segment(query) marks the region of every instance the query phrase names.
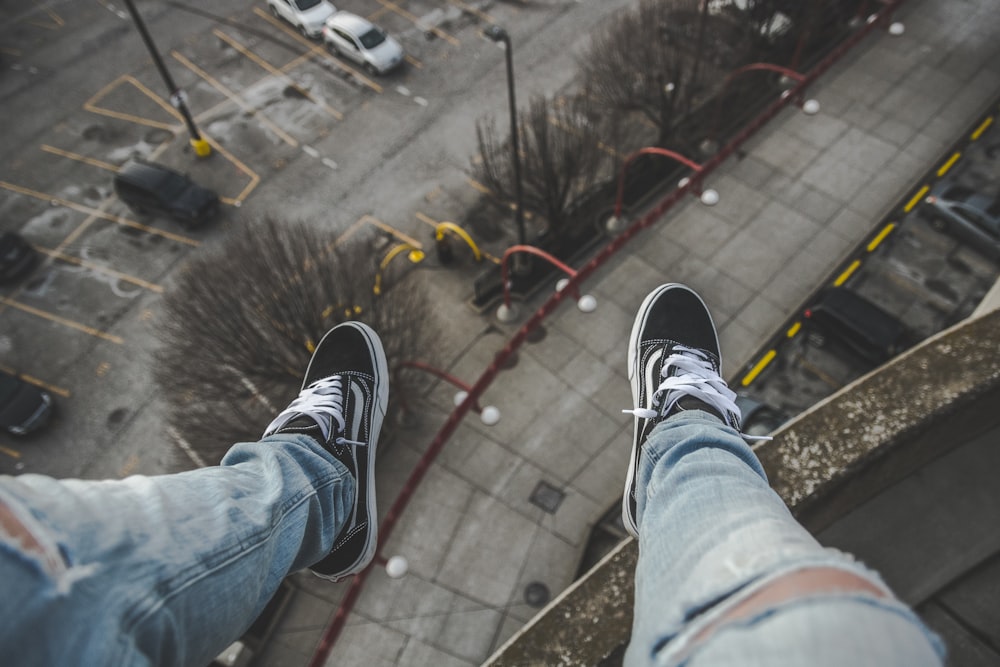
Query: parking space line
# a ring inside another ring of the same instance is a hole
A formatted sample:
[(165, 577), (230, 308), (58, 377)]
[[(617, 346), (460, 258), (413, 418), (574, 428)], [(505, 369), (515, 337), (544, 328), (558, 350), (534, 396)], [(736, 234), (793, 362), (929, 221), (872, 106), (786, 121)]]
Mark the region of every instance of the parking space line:
[(0, 368), (10, 374), (18, 377), (22, 380), (65, 398), (69, 398), (71, 394), (69, 390), (49, 384), (35, 377), (19, 373), (15, 369), (1, 365)]
[[(108, 84), (84, 103), (83, 108), (90, 112), (130, 122), (141, 125), (169, 131), (174, 135), (183, 127), (181, 123), (182, 119), (177, 112), (147, 87), (130, 75), (122, 75), (122, 76)], [(115, 111), (96, 105), (103, 98), (123, 83), (129, 83), (166, 110), (170, 116), (176, 119), (179, 123), (171, 124), (127, 113)]]
[(777, 355), (777, 351), (771, 348), (743, 378), (741, 381), (741, 385), (745, 387), (752, 383), (755, 378), (770, 364)]
[(925, 194), (929, 191), (930, 187), (929, 185), (924, 185), (909, 201), (904, 208), (904, 212), (908, 213), (921, 201)]
[(489, 24), (496, 24), (497, 22), (493, 17), (475, 7), (469, 5), (461, 0), (449, 0), (450, 4), (454, 5), (460, 8), (464, 11), (472, 14)]
[(0, 445), (0, 452), (10, 457), (18, 460), (21, 456), (20, 452), (2, 445)]
[(52, 314), (42, 310), (5, 297), (0, 297), (0, 303), (13, 308), (85, 333), (95, 337), (100, 338), (119, 345), (124, 344), (124, 340), (120, 337), (94, 328), (75, 321)]
[(46, 144), (42, 144), (40, 148), (46, 152), (71, 159), (114, 172), (118, 172), (118, 166), (92, 158), (61, 149)]
[[(321, 56), (327, 59), (340, 69), (354, 77), (363, 84), (378, 93), (382, 93), (382, 86), (355, 69), (343, 63), (338, 59), (333, 57), (327, 50), (309, 41), (299, 33), (289, 28), (285, 23), (258, 7), (253, 12), (310, 49), (310, 54)], [(284, 71), (292, 64), (298, 65), (302, 61), (301, 57), (280, 68)]]
[(961, 156), (961, 152), (956, 151), (937, 171), (936, 173), (938, 177), (943, 177), (954, 164), (959, 160)]
[(835, 280), (833, 284), (835, 288), (842, 286), (861, 265), (861, 259), (855, 259)]
[(983, 133), (990, 127), (994, 120), (994, 116), (987, 116), (983, 121), (977, 128), (970, 136), (970, 140), (974, 141), (978, 140)]
[(156, 293), (163, 293), (164, 289), (162, 286), (117, 271), (73, 256), (67, 255), (59, 251), (35, 245), (35, 249), (42, 253), (61, 261), (83, 267), (89, 270), (116, 278), (130, 283)]
[(9, 183), (4, 181), (0, 181), (0, 187), (14, 192), (66, 207), (91, 216), (101, 218), (125, 226), (137, 229), (195, 247), (201, 244), (197, 240), (145, 225), (120, 216), (109, 214), (94, 208)]
[(189, 60), (182, 54), (176, 51), (172, 51), (171, 56), (204, 80), (246, 112), (247, 112), (273, 132), (283, 141), (290, 146), (297, 147), (300, 143), (263, 114), (255, 107)]
[(215, 27), (213, 34), (259, 66), (274, 75), (286, 79), (295, 90), (321, 108), (337, 120), (342, 120), (344, 116), (340, 111), (318, 99), (307, 90), (303, 88), (288, 75), (272, 65), (242, 44), (219, 29)]
[(370, 224), (394, 236), (402, 241), (419, 249), (423, 250), (423, 244), (420, 242), (388, 224), (370, 215), (366, 215), (362, 217)]
[(381, 5), (407, 19), (414, 23), (417, 27), (425, 32), (430, 32), (447, 41), (454, 46), (460, 46), (460, 41), (436, 26), (428, 26), (423, 23), (420, 18), (414, 15), (407, 10), (400, 7), (394, 3), (387, 0), (377, 0)]
[[(482, 183), (470, 177), (466, 177), (466, 182), (474, 189), (483, 194), (493, 198), (499, 201), (507, 208), (513, 211), (516, 207), (515, 203), (511, 202), (503, 204), (502, 199), (499, 195)], [(523, 213), (525, 220), (533, 220), (534, 214), (528, 210), (524, 210)]]

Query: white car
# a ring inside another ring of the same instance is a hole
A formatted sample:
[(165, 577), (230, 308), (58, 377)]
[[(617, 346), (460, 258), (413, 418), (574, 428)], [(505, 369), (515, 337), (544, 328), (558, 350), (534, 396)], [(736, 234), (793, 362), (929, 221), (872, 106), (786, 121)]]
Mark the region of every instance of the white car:
[(336, 12), (336, 7), (326, 0), (267, 0), (267, 4), (272, 14), (284, 19), (294, 26), (304, 35), (313, 39), (318, 38), (322, 33), (325, 21)]
[(383, 74), (400, 65), (405, 55), (400, 44), (383, 30), (362, 17), (341, 10), (328, 18), (322, 32), (324, 41), (333, 53), (341, 55), (361, 65), (371, 74)]

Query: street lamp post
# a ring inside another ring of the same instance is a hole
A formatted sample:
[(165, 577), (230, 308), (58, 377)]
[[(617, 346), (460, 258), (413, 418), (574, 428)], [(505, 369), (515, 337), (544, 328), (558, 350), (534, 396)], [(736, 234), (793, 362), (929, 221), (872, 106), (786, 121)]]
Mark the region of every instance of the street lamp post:
[(515, 95), (511, 37), (503, 27), (492, 25), (485, 29), (484, 34), (494, 42), (503, 42), (505, 49), (509, 106), (511, 129), (511, 144), (515, 186), (515, 220), (518, 236), (518, 245), (526, 245), (523, 208), (523, 193), (519, 141)]
[(154, 62), (170, 92), (170, 101), (180, 112), (188, 129), (191, 138), (190, 142), (198, 157), (208, 157), (211, 153), (211, 148), (207, 141), (202, 138), (186, 105), (184, 93), (176, 85), (162, 60), (148, 31), (132, 0), (124, 0), (127, 8)]

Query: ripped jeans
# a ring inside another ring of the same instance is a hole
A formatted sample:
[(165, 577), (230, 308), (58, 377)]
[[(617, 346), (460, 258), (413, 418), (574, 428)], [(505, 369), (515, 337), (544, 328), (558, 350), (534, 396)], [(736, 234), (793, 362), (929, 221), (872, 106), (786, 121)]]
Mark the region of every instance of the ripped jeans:
[[(639, 557), (635, 578), (635, 609), (632, 638), (626, 656), (626, 665), (755, 666), (791, 666), (942, 665), (944, 646), (910, 609), (890, 595), (880, 577), (837, 550), (824, 548), (796, 521), (777, 494), (768, 485), (764, 471), (754, 453), (737, 432), (706, 412), (694, 410), (678, 412), (657, 426), (643, 445), (637, 476), (637, 514), (639, 530)], [(729, 620), (728, 612), (781, 577), (811, 568), (833, 568), (855, 574), (887, 593), (881, 597), (861, 591), (804, 595), (762, 609), (747, 617)]]
[(345, 467), (308, 436), (272, 435), (259, 442), (234, 445), (220, 465), (172, 475), (105, 481), (57, 480), (39, 475), (0, 478), (0, 663), (13, 666), (208, 665), (220, 652), (247, 630), (288, 574), (324, 558), (353, 506), (354, 479)]

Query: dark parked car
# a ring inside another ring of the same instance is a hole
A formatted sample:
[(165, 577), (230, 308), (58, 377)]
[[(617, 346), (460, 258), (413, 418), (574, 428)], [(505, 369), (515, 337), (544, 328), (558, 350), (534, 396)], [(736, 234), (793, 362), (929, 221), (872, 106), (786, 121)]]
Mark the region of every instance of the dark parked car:
[(829, 339), (837, 340), (864, 359), (874, 364), (881, 364), (914, 344), (917, 340), (912, 331), (895, 317), (867, 299), (844, 288), (830, 288), (821, 292), (816, 302), (805, 311), (803, 326), (808, 340), (818, 346), (825, 345)]
[(0, 282), (5, 283), (15, 281), (30, 272), (38, 262), (38, 253), (25, 239), (15, 232), (4, 232), (0, 237)]
[(52, 399), (48, 393), (4, 371), (0, 371), (0, 428), (13, 435), (25, 435), (43, 426), (48, 420), (52, 411)]
[(970, 244), (974, 249), (996, 260), (1000, 260), (1000, 199), (981, 194), (968, 187), (948, 182), (944, 182), (937, 185), (926, 198), (921, 209), (921, 215), (926, 218), (936, 230), (952, 234)]
[(169, 216), (187, 228), (200, 226), (216, 216), (219, 210), (219, 199), (216, 193), (195, 183), (185, 175), (159, 164), (133, 159), (121, 167), (114, 179), (114, 190), (124, 203), (138, 213), (153, 212)]

